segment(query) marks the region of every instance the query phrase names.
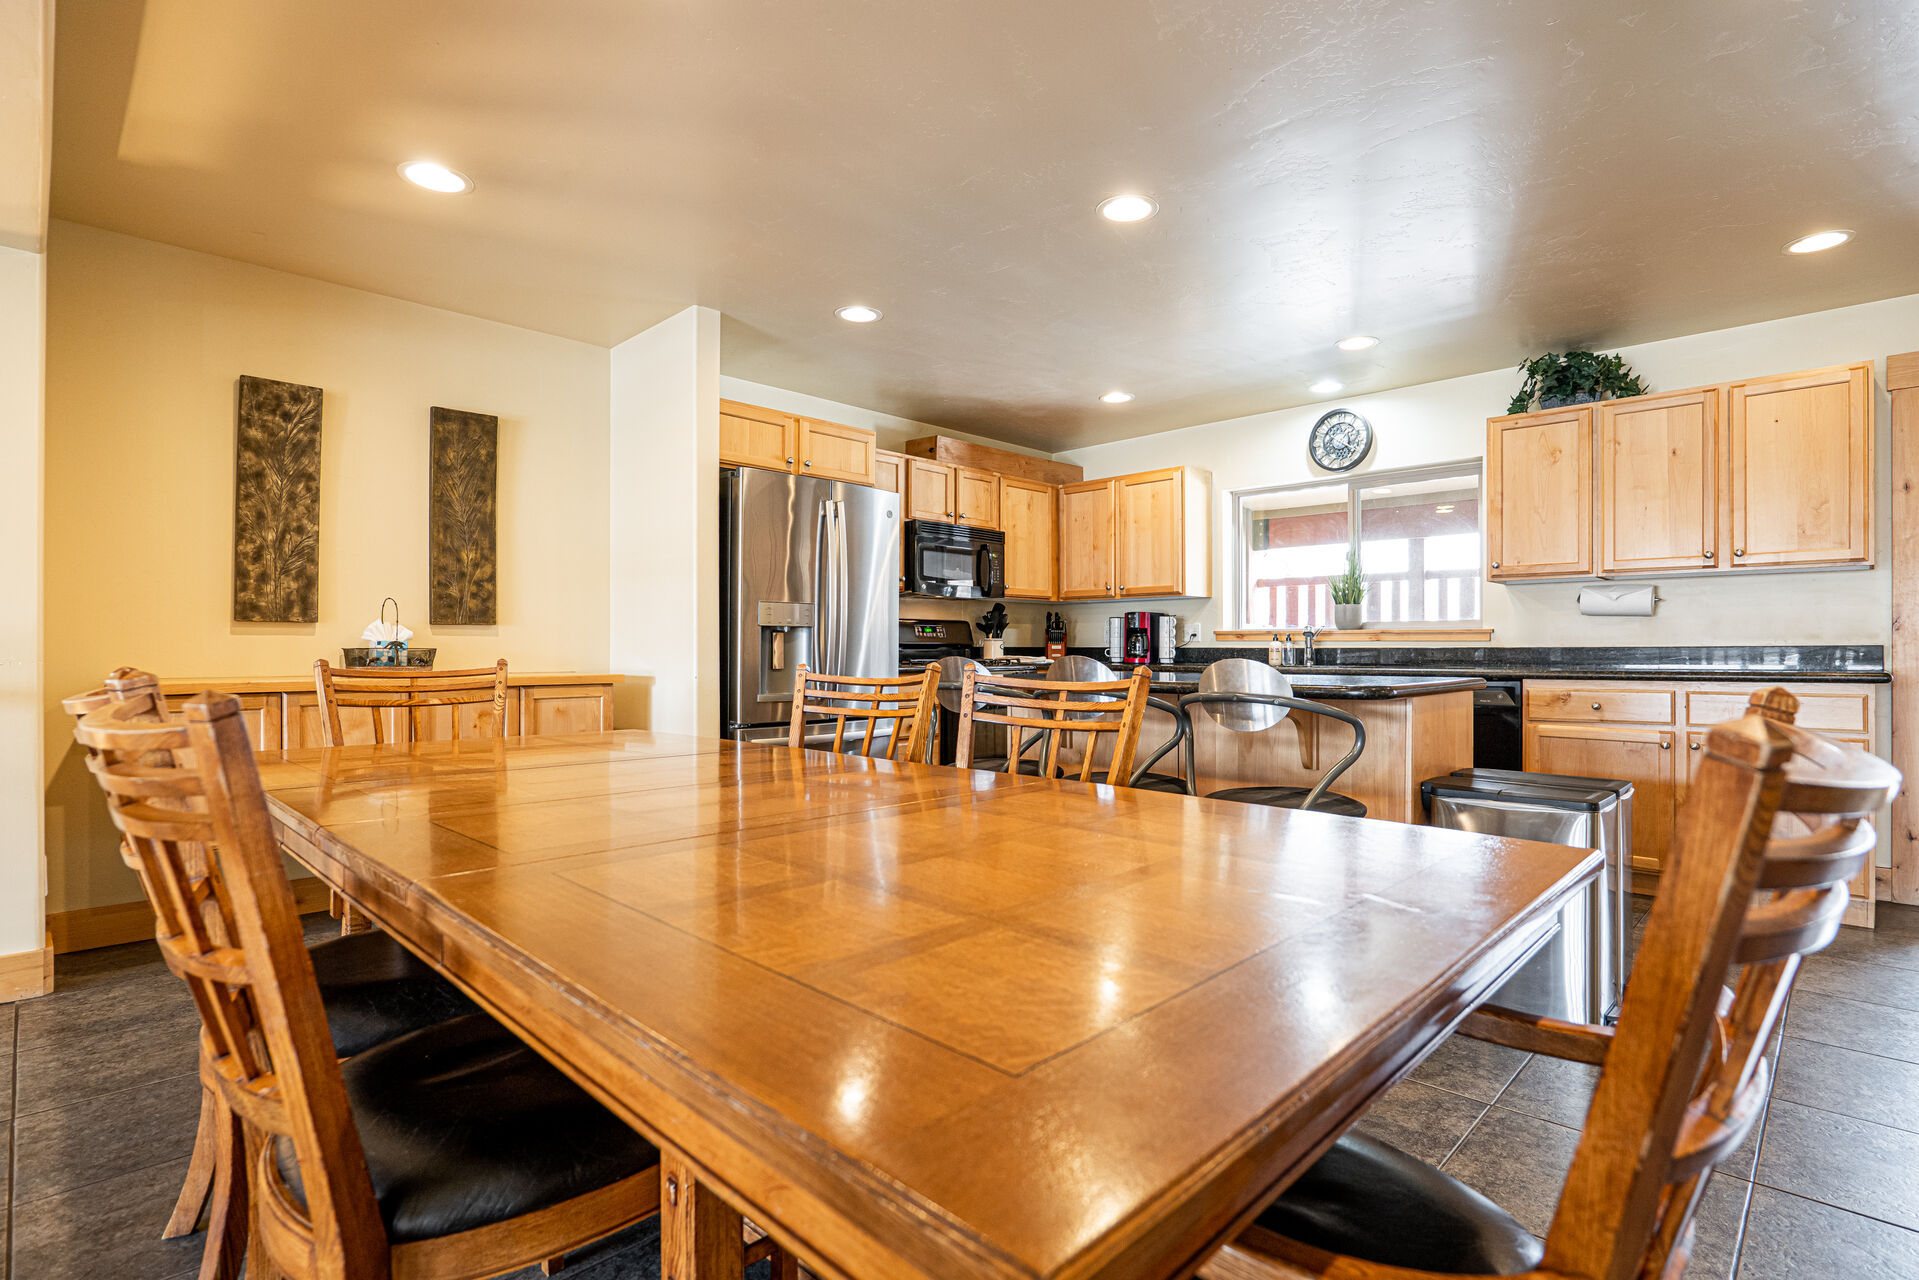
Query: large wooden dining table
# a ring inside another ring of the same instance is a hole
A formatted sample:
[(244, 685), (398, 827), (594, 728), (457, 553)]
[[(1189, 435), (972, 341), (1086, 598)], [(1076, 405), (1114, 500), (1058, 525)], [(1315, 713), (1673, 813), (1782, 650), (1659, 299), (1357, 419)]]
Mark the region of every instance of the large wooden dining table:
[(661, 1147), (663, 1269), (669, 1280), (717, 1280), (740, 1268), (740, 1213), (827, 1277), (1171, 1278), (1190, 1272), (1300, 1172), (1541, 942), (1560, 907), (1598, 872), (1600, 856), (1561, 846), (1122, 789), (646, 732), (263, 753), (259, 764), (284, 846)]

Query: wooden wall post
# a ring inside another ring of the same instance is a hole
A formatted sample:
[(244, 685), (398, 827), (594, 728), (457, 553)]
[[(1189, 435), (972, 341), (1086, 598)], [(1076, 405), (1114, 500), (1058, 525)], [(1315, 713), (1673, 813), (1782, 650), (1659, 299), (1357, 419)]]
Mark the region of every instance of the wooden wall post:
[[(1891, 467), (1890, 537), (1892, 582), (1891, 642), (1887, 664), (1891, 675), (1891, 761), (1910, 779), (1919, 780), (1919, 351), (1887, 357), (1887, 383), (1891, 401), (1890, 447)], [(1889, 895), (1892, 901), (1919, 905), (1919, 782), (1909, 784), (1893, 804)]]

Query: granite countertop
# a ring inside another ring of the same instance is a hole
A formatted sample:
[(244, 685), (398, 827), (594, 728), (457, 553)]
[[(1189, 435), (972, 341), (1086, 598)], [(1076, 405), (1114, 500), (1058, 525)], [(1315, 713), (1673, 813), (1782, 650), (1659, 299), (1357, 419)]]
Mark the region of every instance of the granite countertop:
[[(1459, 675), (1428, 677), (1398, 673), (1329, 673), (1321, 669), (1310, 670), (1286, 669), (1295, 697), (1317, 701), (1382, 700), (1477, 690), (1485, 687), (1485, 680), (1476, 677)], [(1197, 669), (1155, 669), (1152, 682), (1154, 694), (1168, 693), (1181, 695), (1198, 691)]]

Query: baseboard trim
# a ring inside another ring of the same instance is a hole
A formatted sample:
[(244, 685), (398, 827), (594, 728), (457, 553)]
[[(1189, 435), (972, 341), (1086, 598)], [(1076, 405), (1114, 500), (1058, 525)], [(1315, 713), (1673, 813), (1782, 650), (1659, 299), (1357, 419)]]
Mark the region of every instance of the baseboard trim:
[[(63, 954), (151, 939), (154, 933), (154, 915), (146, 899), (56, 913), (48, 917), (51, 953)], [(301, 914), (327, 909), (328, 887), (318, 878), (302, 877), (291, 883)], [(4, 964), (8, 957), (0, 957), (0, 964)]]
[(0, 956), (0, 1003), (9, 1003), (46, 994), (53, 988), (53, 947), (50, 933), (43, 948)]

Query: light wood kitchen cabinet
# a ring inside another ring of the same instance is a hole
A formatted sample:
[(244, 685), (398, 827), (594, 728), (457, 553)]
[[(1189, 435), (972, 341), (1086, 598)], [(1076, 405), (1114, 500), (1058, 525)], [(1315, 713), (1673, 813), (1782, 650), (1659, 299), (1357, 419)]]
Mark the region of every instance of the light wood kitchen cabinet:
[[(1780, 683), (1527, 680), (1524, 692), (1524, 766), (1528, 771), (1630, 780), (1634, 783), (1633, 862), (1643, 892), (1665, 863), (1677, 825), (1678, 809), (1686, 801), (1712, 726), (1743, 716), (1752, 692)], [(1783, 685), (1800, 701), (1795, 723), (1838, 740), (1874, 750), (1876, 685), (1833, 682)], [(1854, 881), (1845, 922), (1870, 928), (1875, 920), (1873, 870), (1869, 864)]]
[(1051, 600), (1057, 597), (1059, 578), (1058, 534), (1059, 530), (1059, 491), (1056, 485), (1009, 475), (1000, 476), (998, 501), (1000, 525), (1005, 535), (1005, 586), (1007, 598)]
[(869, 485), (877, 484), (875, 434), (869, 430), (799, 416), (728, 400), (721, 400), (719, 454), (722, 465), (741, 465)]
[(1060, 487), (1060, 599), (1211, 595), (1210, 473), (1198, 468), (1176, 467)]
[(1061, 486), (1059, 493), (1059, 598), (1063, 600), (1090, 598), (1110, 598), (1114, 593), (1115, 578), (1114, 519), (1116, 496), (1114, 482), (1102, 479)]
[(794, 415), (732, 401), (721, 400), (719, 453), (722, 464), (750, 466), (779, 471), (793, 471), (799, 456), (800, 420)]
[(954, 523), (956, 509), (955, 468), (910, 456), (905, 459), (905, 519), (934, 521), (942, 523)]
[(521, 691), (520, 721), (526, 736), (604, 732), (612, 729), (612, 699), (610, 686), (582, 684), (529, 686)]
[(1488, 576), (1495, 581), (1590, 575), (1593, 571), (1592, 409), (1581, 407), (1491, 419), (1489, 423), (1486, 464)]
[(999, 477), (996, 473), (965, 467), (955, 467), (953, 484), (957, 514), (954, 521), (958, 524), (983, 528), (1000, 528), (999, 493)]
[(1598, 407), (1597, 442), (1599, 457), (1599, 572), (1603, 574), (1712, 567), (1718, 563), (1718, 390), (1710, 388), (1668, 396), (1649, 396), (1605, 403)]
[(1728, 536), (1732, 568), (1870, 562), (1872, 449), (1871, 365), (1862, 363), (1807, 373), (1741, 381), (1728, 386), (1729, 482)]
[(1599, 725), (1586, 723), (1527, 723), (1525, 734), (1525, 766), (1528, 771), (1622, 780), (1634, 783), (1632, 853), (1634, 869), (1653, 871), (1661, 869), (1671, 839), (1675, 814), (1674, 731), (1668, 728)]
[(1489, 419), (1486, 459), (1487, 573), (1495, 581), (1869, 565), (1872, 561), (1873, 412), (1870, 361), (1844, 366)]
[(906, 456), (896, 452), (875, 449), (874, 454), (874, 487), (890, 492), (903, 495), (905, 491), (905, 476)]
[(799, 462), (796, 473), (871, 486), (875, 481), (875, 435), (872, 431), (809, 418), (800, 418), (799, 423)]

